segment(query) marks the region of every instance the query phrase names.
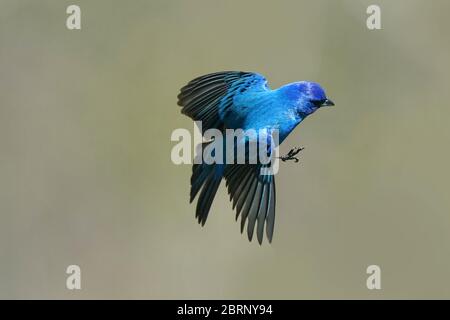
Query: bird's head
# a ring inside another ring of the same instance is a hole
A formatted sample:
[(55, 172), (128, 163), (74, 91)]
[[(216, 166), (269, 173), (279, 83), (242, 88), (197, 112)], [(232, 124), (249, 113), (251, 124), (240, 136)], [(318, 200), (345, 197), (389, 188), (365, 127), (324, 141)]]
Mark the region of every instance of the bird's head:
[(322, 87), (317, 83), (304, 81), (295, 83), (295, 90), (297, 94), (298, 112), (307, 115), (311, 114), (321, 107), (330, 106), (334, 106), (334, 102), (328, 99)]

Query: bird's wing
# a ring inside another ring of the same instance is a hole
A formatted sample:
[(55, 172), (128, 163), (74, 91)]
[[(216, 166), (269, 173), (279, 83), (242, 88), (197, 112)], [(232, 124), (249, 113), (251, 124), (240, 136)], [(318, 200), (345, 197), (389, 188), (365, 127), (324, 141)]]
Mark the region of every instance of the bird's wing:
[(227, 109), (230, 109), (233, 103), (233, 99), (236, 94), (251, 90), (259, 91), (260, 90), (268, 90), (266, 80), (263, 76), (256, 73), (236, 71), (224, 71), (201, 76), (192, 80), (185, 86), (181, 90), (178, 96), (178, 105), (182, 106), (182, 113), (187, 115), (195, 121), (202, 121), (202, 133), (208, 129), (213, 128), (223, 130), (223, 120), (220, 115), (225, 114)]
[(247, 222), (247, 232), (249, 240), (251, 241), (254, 233), (255, 225), (257, 222), (257, 237), (260, 244), (262, 243), (264, 228), (266, 224), (266, 236), (271, 243), (273, 234), (275, 218), (275, 206), (276, 196), (274, 175), (261, 175), (262, 164), (237, 164), (228, 166), (225, 172), (226, 184), (228, 188), (228, 192), (233, 203), (233, 210), (236, 206), (236, 221), (241, 213), (241, 232), (243, 232), (246, 220)]

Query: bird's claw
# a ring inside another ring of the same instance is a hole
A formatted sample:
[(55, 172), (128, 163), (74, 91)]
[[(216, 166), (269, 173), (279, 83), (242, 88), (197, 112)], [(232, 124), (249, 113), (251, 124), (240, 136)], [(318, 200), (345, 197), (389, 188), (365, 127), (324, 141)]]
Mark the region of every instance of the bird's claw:
[(279, 159), (280, 159), (284, 162), (291, 160), (292, 160), (296, 163), (300, 162), (298, 161), (300, 160), (296, 157), (295, 156), (305, 148), (303, 147), (294, 147), (289, 151), (287, 155), (279, 157)]

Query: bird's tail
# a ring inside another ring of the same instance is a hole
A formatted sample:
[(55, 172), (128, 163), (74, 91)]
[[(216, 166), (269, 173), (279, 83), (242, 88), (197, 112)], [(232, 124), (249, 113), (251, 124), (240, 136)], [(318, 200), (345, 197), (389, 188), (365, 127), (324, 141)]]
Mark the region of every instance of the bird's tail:
[[(196, 217), (199, 223), (203, 226), (207, 219), (213, 200), (221, 182), (223, 175), (223, 171), (224, 165), (200, 163), (202, 164), (194, 164), (192, 170), (191, 182), (190, 201), (192, 203), (198, 193), (200, 192), (196, 208)], [(207, 142), (202, 144), (202, 149), (203, 147), (210, 142)]]

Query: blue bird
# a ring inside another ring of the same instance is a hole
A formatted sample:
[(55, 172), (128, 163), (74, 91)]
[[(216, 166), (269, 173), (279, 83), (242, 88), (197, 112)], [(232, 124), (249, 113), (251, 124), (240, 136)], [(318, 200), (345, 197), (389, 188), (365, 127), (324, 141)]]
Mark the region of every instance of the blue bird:
[[(178, 96), (178, 105), (182, 107), (182, 113), (197, 121), (202, 121), (202, 132), (212, 128), (220, 130), (224, 135), (226, 129), (260, 130), (258, 129), (278, 130), (280, 144), (300, 122), (323, 106), (334, 106), (318, 83), (303, 81), (291, 83), (274, 90), (270, 89), (265, 78), (257, 73), (234, 71), (225, 71), (205, 75), (194, 79), (182, 88)], [(191, 182), (190, 203), (200, 191), (196, 209), (196, 217), (201, 225), (205, 224), (214, 198), (223, 177), (234, 208), (236, 208), (236, 221), (241, 214), (241, 234), (247, 221), (247, 237), (251, 242), (256, 224), (257, 242), (262, 243), (265, 225), (267, 238), (271, 243), (274, 229), (276, 196), (274, 175), (261, 175), (261, 168), (265, 166), (260, 163), (231, 164), (207, 163), (193, 164)], [(294, 156), (303, 149), (293, 149), (280, 160), (299, 160)], [(206, 142), (201, 145), (204, 147), (210, 142)], [(268, 148), (275, 147), (269, 144)]]

